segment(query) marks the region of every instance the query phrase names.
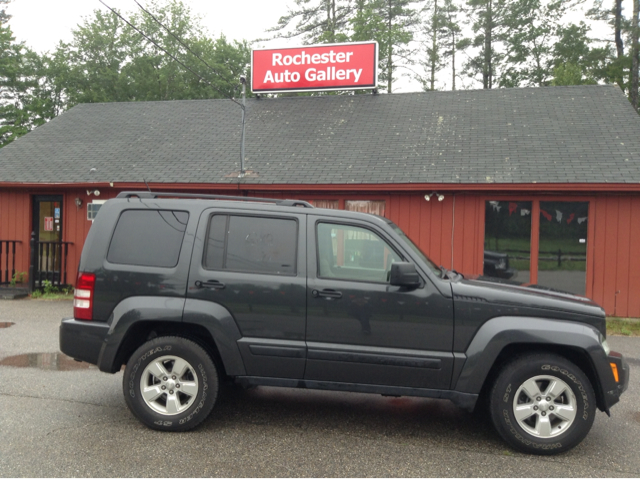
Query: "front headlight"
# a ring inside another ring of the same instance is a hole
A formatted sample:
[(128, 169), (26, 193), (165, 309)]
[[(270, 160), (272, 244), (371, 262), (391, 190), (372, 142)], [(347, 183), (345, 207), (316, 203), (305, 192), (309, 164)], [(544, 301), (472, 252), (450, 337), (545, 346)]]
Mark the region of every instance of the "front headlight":
[(601, 346), (602, 346), (605, 353), (608, 356), (611, 350), (608, 344), (606, 339), (602, 336), (601, 337)]

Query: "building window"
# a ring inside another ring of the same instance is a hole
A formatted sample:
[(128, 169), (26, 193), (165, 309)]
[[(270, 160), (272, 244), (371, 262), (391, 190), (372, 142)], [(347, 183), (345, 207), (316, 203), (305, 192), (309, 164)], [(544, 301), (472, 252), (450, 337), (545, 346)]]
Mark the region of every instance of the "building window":
[(93, 200), (92, 202), (87, 204), (87, 220), (92, 221), (96, 218), (97, 214), (101, 207), (106, 201), (107, 200)]
[(558, 201), (552, 202), (540, 201), (540, 222), (538, 268), (538, 284), (552, 288), (584, 296), (586, 292), (586, 270), (588, 221), (588, 202), (574, 202)]
[(313, 207), (319, 208), (334, 209), (338, 209), (340, 208), (339, 204), (339, 200), (310, 200), (310, 203), (315, 206)]
[(516, 280), (522, 283), (528, 283), (530, 279), (531, 239), (531, 220), (532, 202), (498, 201), (487, 201), (485, 205), (485, 230), (483, 275), (491, 277)]
[(386, 202), (383, 200), (345, 200), (345, 209), (349, 211), (353, 211), (367, 213), (376, 215), (384, 217), (386, 209)]

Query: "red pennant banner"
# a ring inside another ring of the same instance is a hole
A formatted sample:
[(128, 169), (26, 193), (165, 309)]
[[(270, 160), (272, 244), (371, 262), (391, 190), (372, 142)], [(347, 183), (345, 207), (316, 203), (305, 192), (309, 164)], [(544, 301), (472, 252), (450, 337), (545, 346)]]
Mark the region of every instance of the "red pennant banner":
[(540, 211), (543, 216), (549, 221), (553, 220), (552, 219), (552, 215), (545, 211), (541, 209)]
[(511, 202), (509, 204), (509, 216), (511, 216), (513, 212), (515, 212), (517, 209), (517, 203)]
[(571, 213), (568, 218), (567, 220), (567, 224), (570, 224), (573, 220), (575, 216), (575, 213)]

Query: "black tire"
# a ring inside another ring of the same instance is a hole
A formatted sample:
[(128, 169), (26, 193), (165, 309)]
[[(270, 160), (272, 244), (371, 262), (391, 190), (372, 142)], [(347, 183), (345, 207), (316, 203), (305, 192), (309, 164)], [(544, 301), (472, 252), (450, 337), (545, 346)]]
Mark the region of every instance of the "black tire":
[(127, 406), (140, 421), (152, 429), (167, 431), (185, 431), (194, 428), (207, 418), (216, 403), (219, 387), (219, 378), (215, 364), (202, 347), (190, 340), (178, 337), (158, 337), (144, 344), (133, 353), (126, 366), (123, 379), (123, 390)]
[(514, 448), (526, 453), (548, 455), (564, 452), (576, 446), (586, 437), (594, 421), (596, 409), (596, 399), (590, 381), (580, 368), (566, 359), (557, 355), (540, 353), (521, 356), (505, 366), (497, 377), (490, 394), (490, 408), (492, 421), (495, 428), (502, 438)]

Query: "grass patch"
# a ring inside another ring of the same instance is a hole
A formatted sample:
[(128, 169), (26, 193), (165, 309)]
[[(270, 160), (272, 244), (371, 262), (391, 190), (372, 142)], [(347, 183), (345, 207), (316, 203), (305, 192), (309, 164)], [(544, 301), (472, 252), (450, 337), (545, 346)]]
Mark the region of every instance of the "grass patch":
[(49, 300), (68, 299), (73, 299), (73, 287), (70, 286), (60, 287), (53, 286), (50, 281), (43, 281), (42, 285), (42, 289), (35, 290), (31, 294), (31, 299), (45, 299)]
[(607, 324), (607, 335), (632, 336), (640, 336), (640, 320), (636, 320), (623, 318), (613, 317), (608, 317), (606, 322)]

